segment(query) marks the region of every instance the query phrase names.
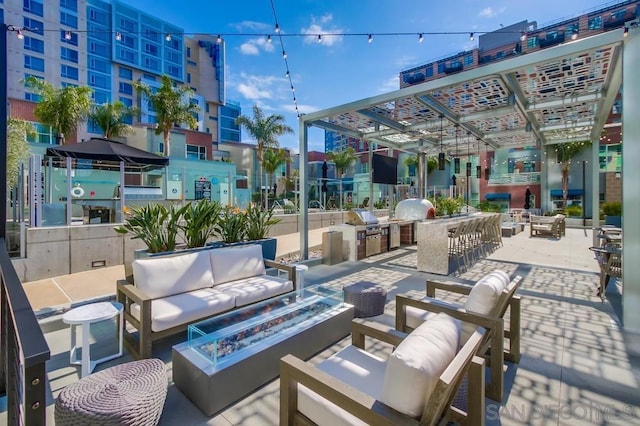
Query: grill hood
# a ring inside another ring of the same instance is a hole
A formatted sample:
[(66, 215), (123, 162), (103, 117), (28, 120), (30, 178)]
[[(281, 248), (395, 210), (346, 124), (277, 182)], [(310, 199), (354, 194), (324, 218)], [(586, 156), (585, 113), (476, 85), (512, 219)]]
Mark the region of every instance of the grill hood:
[(370, 211), (365, 209), (355, 209), (347, 212), (348, 217), (347, 224), (356, 225), (378, 225), (379, 221), (377, 217)]

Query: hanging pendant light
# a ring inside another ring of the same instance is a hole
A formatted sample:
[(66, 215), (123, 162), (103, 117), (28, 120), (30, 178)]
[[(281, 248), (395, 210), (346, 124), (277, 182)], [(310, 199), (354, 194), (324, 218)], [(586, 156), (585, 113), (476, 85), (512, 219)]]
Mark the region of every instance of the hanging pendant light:
[(482, 174), (482, 169), (480, 163), (480, 143), (481, 141), (478, 137), (477, 141), (478, 149), (478, 163), (476, 167), (476, 176), (479, 180), (481, 178)]
[(459, 126), (457, 123), (455, 126), (455, 147), (454, 168), (454, 173), (459, 175), (460, 171), (460, 159), (458, 156), (458, 130)]
[(485, 145), (486, 159), (485, 161), (487, 164), (485, 168), (484, 175), (485, 173), (485, 180), (488, 181), (489, 181), (491, 173), (491, 166), (489, 162), (488, 161), (488, 145), (486, 142)]
[(442, 114), (441, 113), (439, 117), (440, 119), (440, 152), (438, 155), (438, 169), (441, 170), (445, 170), (445, 154), (443, 151), (443, 118), (444, 118)]
[(471, 171), (472, 165), (470, 159), (470, 132), (468, 132), (467, 135), (467, 143), (468, 151), (466, 167), (466, 174), (467, 178), (470, 178), (471, 176)]

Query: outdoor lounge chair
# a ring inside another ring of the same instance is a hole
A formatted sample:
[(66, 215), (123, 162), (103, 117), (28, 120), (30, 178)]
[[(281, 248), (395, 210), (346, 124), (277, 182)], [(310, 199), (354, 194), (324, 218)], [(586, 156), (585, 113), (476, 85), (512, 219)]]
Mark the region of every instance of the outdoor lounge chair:
[(600, 277), (599, 288), (597, 294), (604, 302), (606, 288), (611, 277), (618, 278), (622, 278), (622, 248), (611, 244), (604, 247), (590, 247), (590, 250), (594, 251), (600, 268)]
[(565, 235), (565, 216), (560, 214), (553, 216), (530, 216), (530, 237), (537, 236), (550, 236), (558, 238), (558, 239)]
[[(490, 368), (490, 380), (486, 386), (486, 395), (496, 401), (502, 401), (504, 385), (503, 366), (505, 360), (515, 363), (520, 361), (520, 315), (521, 299), (515, 293), (521, 282), (521, 277), (517, 276), (510, 281), (508, 275), (501, 271), (494, 271), (481, 279), (474, 286), (452, 283), (444, 283), (427, 281), (426, 288), (427, 297), (420, 300), (401, 295), (396, 295), (396, 330), (408, 332), (434, 313), (443, 312), (463, 321), (463, 340), (477, 324), (488, 330), (478, 355), (484, 356)], [(435, 289), (461, 294), (468, 296), (464, 306), (435, 299)], [(504, 328), (504, 317), (508, 308), (510, 309), (509, 330)], [(504, 350), (506, 337), (509, 342), (508, 349)]]
[[(436, 425), (454, 421), (460, 424), (483, 425), (485, 416), (484, 393), (484, 359), (475, 356), (484, 338), (485, 329), (477, 328), (464, 346), (457, 350), (460, 333), (458, 321), (445, 314), (440, 314), (407, 336), (388, 326), (354, 318), (352, 325), (352, 344), (316, 366), (290, 355), (281, 358), (280, 391), (280, 425), (309, 424), (396, 425)], [(365, 335), (397, 347), (387, 360), (365, 351)], [(466, 398), (466, 409), (453, 407), (454, 398)], [(460, 395), (455, 394), (460, 388)]]

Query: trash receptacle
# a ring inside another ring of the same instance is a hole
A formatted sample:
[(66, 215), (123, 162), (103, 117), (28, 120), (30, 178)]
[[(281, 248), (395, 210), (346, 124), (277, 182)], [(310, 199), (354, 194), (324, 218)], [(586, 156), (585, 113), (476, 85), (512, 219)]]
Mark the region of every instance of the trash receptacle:
[(343, 253), (342, 244), (343, 246), (342, 232), (336, 231), (323, 232), (322, 246), (323, 260), (323, 264), (333, 265), (342, 262), (343, 258)]

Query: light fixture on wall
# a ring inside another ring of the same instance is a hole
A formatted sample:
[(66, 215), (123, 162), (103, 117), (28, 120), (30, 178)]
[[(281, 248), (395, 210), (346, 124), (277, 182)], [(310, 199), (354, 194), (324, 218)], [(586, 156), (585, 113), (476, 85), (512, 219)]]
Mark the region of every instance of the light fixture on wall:
[(440, 121), (440, 151), (438, 155), (438, 169), (441, 170), (445, 170), (445, 154), (443, 151), (443, 120), (444, 116), (441, 114), (439, 115)]
[(472, 165), (470, 159), (470, 132), (468, 132), (467, 135), (467, 143), (468, 151), (466, 167), (466, 177), (469, 178), (471, 177), (471, 171)]
[(460, 171), (460, 159), (458, 156), (458, 135), (459, 125), (455, 123), (455, 146), (454, 167), (454, 173), (459, 175)]
[(480, 163), (480, 144), (481, 140), (478, 138), (477, 137), (478, 157), (478, 163), (476, 167), (476, 176), (479, 180), (481, 178), (482, 174), (482, 169)]

